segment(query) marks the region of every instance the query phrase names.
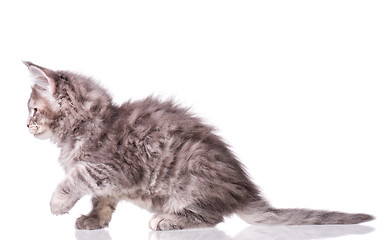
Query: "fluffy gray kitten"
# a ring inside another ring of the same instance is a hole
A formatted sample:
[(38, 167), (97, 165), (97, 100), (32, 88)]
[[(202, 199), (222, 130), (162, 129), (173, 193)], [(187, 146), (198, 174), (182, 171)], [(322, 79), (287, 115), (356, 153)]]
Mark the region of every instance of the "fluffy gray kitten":
[(206, 227), (214, 226), (223, 221), (223, 217), (235, 213), (250, 224), (355, 224), (374, 219), (369, 215), (302, 209), (277, 209), (272, 207), (261, 195), (257, 187), (246, 174), (244, 168), (221, 138), (215, 134), (213, 128), (205, 124), (186, 109), (176, 105), (171, 101), (161, 101), (152, 97), (137, 101), (129, 101), (119, 106), (115, 105), (106, 90), (101, 87), (91, 79), (68, 71), (53, 71), (36, 65), (30, 62), (25, 62), (32, 76), (32, 92), (28, 102), (29, 114), (27, 125), (31, 133), (36, 137), (42, 139), (51, 139), (61, 150), (59, 161), (65, 170), (66, 178), (59, 184), (52, 197), (50, 204), (52, 213), (57, 215), (67, 213), (82, 196), (92, 195), (93, 208), (89, 214), (79, 217), (76, 222), (77, 229), (97, 229), (107, 227), (119, 200), (128, 200), (154, 213), (148, 227), (154, 230), (167, 230)]

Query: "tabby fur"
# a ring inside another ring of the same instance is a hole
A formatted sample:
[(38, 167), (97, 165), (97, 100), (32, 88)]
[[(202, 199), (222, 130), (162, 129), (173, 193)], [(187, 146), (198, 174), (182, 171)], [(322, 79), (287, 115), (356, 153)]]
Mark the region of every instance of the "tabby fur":
[(76, 224), (77, 229), (97, 229), (107, 227), (118, 202), (122, 200), (128, 200), (154, 213), (149, 225), (152, 230), (168, 230), (189, 228), (210, 227), (223, 221), (223, 217), (235, 213), (250, 224), (355, 224), (373, 219), (371, 215), (300, 209), (277, 209), (272, 207), (261, 195), (256, 185), (251, 181), (242, 165), (223, 140), (216, 134), (214, 129), (190, 113), (188, 109), (179, 106), (170, 100), (164, 102), (152, 96), (138, 101), (129, 101), (121, 105), (114, 104), (111, 97), (106, 90), (90, 78), (67, 71), (55, 71), (41, 67), (30, 62), (25, 62), (31, 74), (32, 84), (32, 92), (28, 102), (29, 114), (27, 125), (31, 133), (38, 138), (52, 140), (61, 150), (59, 161), (66, 173), (66, 178), (57, 186), (50, 203), (52, 213), (58, 215), (67, 213), (79, 199), (86, 195), (92, 195), (93, 208), (90, 213), (77, 219)]

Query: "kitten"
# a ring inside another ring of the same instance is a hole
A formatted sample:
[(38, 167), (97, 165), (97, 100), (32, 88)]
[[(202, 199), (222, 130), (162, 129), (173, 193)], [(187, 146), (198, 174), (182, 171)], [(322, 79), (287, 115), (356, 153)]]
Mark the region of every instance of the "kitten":
[(257, 187), (246, 174), (244, 168), (221, 138), (216, 135), (213, 128), (205, 124), (186, 109), (178, 106), (171, 101), (161, 101), (152, 97), (137, 101), (129, 101), (119, 106), (115, 105), (107, 91), (89, 78), (66, 71), (53, 71), (36, 65), (30, 62), (25, 62), (32, 76), (32, 92), (28, 103), (29, 113), (27, 127), (34, 136), (41, 139), (51, 139), (61, 150), (59, 161), (65, 170), (66, 178), (59, 184), (52, 197), (50, 204), (52, 213), (56, 215), (67, 213), (81, 197), (88, 194), (92, 196), (93, 207), (90, 213), (77, 218), (76, 225), (77, 229), (100, 229), (108, 226), (116, 206), (120, 200), (129, 200), (142, 207), (155, 213), (149, 223), (149, 227), (154, 230), (167, 230), (206, 227), (214, 226), (223, 221), (223, 217), (235, 213), (250, 224), (285, 224), (289, 225), (310, 224), (355, 224), (374, 219), (371, 215), (300, 209), (277, 209), (272, 207), (261, 195)]

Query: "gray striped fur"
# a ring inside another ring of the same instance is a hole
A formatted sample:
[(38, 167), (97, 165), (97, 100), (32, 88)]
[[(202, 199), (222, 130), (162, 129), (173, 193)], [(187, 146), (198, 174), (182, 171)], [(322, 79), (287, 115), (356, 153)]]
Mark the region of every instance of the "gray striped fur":
[(66, 173), (66, 179), (59, 184), (52, 197), (51, 204), (52, 213), (58, 215), (68, 212), (80, 198), (86, 195), (92, 195), (93, 210), (87, 215), (81, 216), (76, 223), (78, 229), (99, 229), (107, 226), (118, 202), (122, 200), (129, 200), (155, 213), (149, 224), (152, 230), (167, 230), (213, 226), (222, 221), (224, 216), (236, 213), (249, 223), (280, 224), (345, 224), (358, 223), (373, 219), (370, 215), (299, 209), (274, 209), (262, 197), (256, 185), (251, 182), (242, 165), (221, 138), (215, 134), (214, 128), (205, 124), (186, 109), (177, 105), (172, 101), (164, 101), (151, 97), (137, 101), (128, 101), (120, 106), (113, 104), (110, 95), (92, 79), (66, 71), (53, 71), (25, 61), (32, 76), (32, 92), (28, 105), (29, 109), (28, 128), (37, 138), (48, 138), (62, 149), (59, 160)]

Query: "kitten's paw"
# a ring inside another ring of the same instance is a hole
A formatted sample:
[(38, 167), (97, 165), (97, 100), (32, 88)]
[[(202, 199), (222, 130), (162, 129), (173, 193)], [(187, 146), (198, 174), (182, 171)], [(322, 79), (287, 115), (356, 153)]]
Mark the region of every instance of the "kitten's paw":
[(101, 221), (100, 218), (83, 215), (77, 219), (76, 222), (76, 228), (82, 230), (92, 230), (101, 229), (107, 227), (108, 227), (108, 222)]
[(58, 194), (54, 193), (51, 200), (50, 205), (52, 214), (56, 215), (60, 215), (66, 213), (74, 206), (77, 201), (78, 200), (71, 199), (69, 195), (65, 195), (60, 193)]
[(178, 220), (177, 216), (176, 216), (169, 214), (155, 214), (150, 221), (149, 224), (150, 229), (157, 231), (161, 231), (174, 230), (182, 229), (184, 228), (180, 223)]

